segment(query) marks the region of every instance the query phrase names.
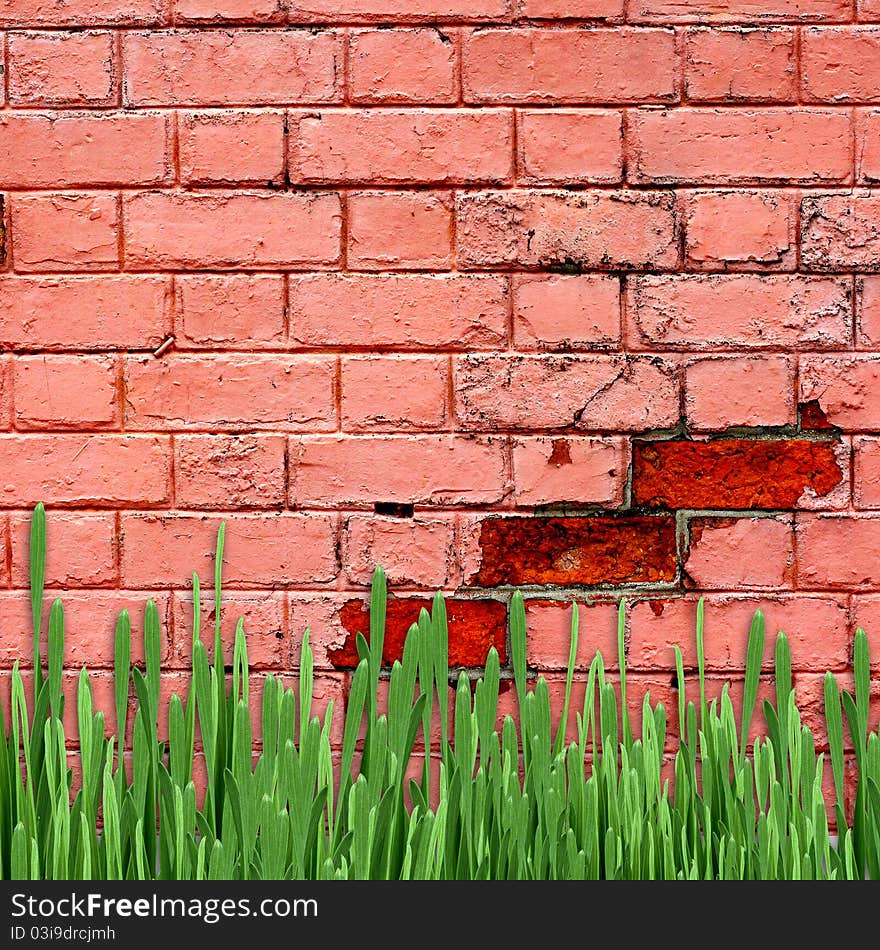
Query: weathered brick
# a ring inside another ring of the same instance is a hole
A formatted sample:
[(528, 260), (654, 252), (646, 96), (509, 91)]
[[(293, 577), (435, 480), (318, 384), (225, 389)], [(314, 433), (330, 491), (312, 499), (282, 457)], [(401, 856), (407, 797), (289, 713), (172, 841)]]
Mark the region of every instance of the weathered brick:
[(801, 260), (805, 269), (821, 271), (835, 271), (853, 269), (880, 272), (880, 197), (866, 192), (851, 193), (808, 196), (802, 201), (801, 242)]
[(857, 182), (868, 184), (880, 181), (880, 110), (868, 110), (858, 112), (856, 120), (856, 152), (855, 157)]
[(628, 28), (585, 30), (505, 29), (466, 31), (463, 56), (463, 82), (465, 101), (482, 103), (497, 102), (545, 103), (564, 102), (663, 102), (675, 97), (674, 34), (669, 30), (636, 30)]
[(500, 266), (547, 268), (554, 266), (593, 269), (635, 269), (675, 267), (678, 261), (677, 226), (673, 194), (665, 192), (563, 192), (514, 191), (463, 194), (457, 199), (458, 261), (466, 269), (482, 269)]
[(7, 430), (11, 428), (13, 409), (13, 376), (14, 370), (11, 358), (7, 357), (0, 357), (0, 430)]
[(339, 258), (341, 225), (339, 197), (334, 194), (235, 192), (164, 192), (155, 191), (126, 195), (122, 201), (126, 242), (126, 264), (140, 270), (155, 270), (212, 267), (223, 269), (333, 263)]
[(751, 109), (688, 108), (671, 110), (634, 110), (630, 117), (629, 140), (632, 148), (629, 174), (634, 182), (650, 184), (698, 183), (724, 185), (777, 182), (787, 184), (848, 183), (852, 176), (850, 116), (838, 110), (781, 108)]
[(291, 338), (299, 345), (363, 348), (390, 346), (401, 348), (497, 349), (504, 345), (506, 337), (507, 302), (507, 280), (496, 275), (403, 275), (397, 274), (367, 275), (347, 275), (328, 273), (290, 277), (290, 308)]
[(13, 106), (106, 106), (115, 104), (118, 66), (114, 36), (110, 31), (85, 30), (76, 32), (13, 32), (9, 34), (9, 103)]
[(719, 431), (732, 427), (784, 426), (795, 423), (795, 389), (793, 361), (788, 357), (776, 355), (709, 357), (694, 360), (685, 366), (685, 411), (689, 427), (693, 430)]
[(248, 23), (279, 22), (284, 21), (286, 4), (281, 0), (175, 0), (174, 11), (175, 22), (186, 22), (213, 23), (219, 20), (228, 21), (240, 21)]
[(857, 508), (864, 509), (880, 508), (880, 440), (876, 437), (865, 436), (853, 438), (854, 492), (854, 503)]
[(283, 278), (279, 275), (249, 274), (214, 275), (193, 274), (176, 277), (176, 345), (204, 349), (246, 348), (252, 350), (284, 346), (285, 340), (284, 318), (285, 308), (285, 291)]
[(281, 435), (259, 435), (249, 433), (240, 435), (183, 435), (175, 438), (175, 500), (179, 506), (189, 508), (214, 508), (283, 507), (285, 491), (285, 438)]
[(348, 199), (349, 224), (348, 247), (348, 262), (350, 267), (357, 270), (416, 269), (448, 269), (452, 262), (452, 198), (445, 192), (399, 192), (361, 192), (351, 194)]
[(393, 0), (329, 0), (290, 0), (289, 7), (291, 19), (295, 22), (310, 22), (316, 19), (322, 22), (343, 19), (355, 19), (359, 21), (387, 23), (393, 21), (408, 22), (462, 21), (496, 20), (505, 16), (509, 11), (509, 0), (433, 0), (408, 0), (405, 8)]
[(612, 184), (621, 181), (623, 167), (622, 117), (619, 112), (603, 110), (521, 110), (518, 115), (519, 182), (530, 185)]
[(711, 27), (689, 30), (686, 37), (685, 88), (687, 98), (694, 102), (769, 101), (796, 102), (798, 80), (795, 47), (796, 31), (791, 28), (759, 29)]
[(117, 427), (120, 420), (120, 404), (118, 386), (118, 363), (112, 356), (91, 357), (78, 354), (71, 356), (18, 356), (14, 364), (15, 412), (16, 428), (24, 429), (81, 428), (81, 429)]
[(351, 31), (349, 42), (349, 76), (351, 101), (358, 103), (455, 103), (457, 96), (455, 69), (455, 45), (456, 31), (441, 31), (435, 27), (402, 29), (364, 29)]
[(880, 69), (877, 64), (880, 53), (880, 28), (867, 26), (863, 27), (806, 28), (802, 33), (801, 50), (801, 66), (804, 98), (808, 101), (833, 102), (868, 102), (880, 100)]
[(804, 403), (816, 400), (830, 425), (843, 427), (846, 431), (871, 430), (880, 426), (880, 397), (878, 387), (880, 380), (880, 360), (875, 356), (857, 356), (848, 354), (839, 356), (804, 356), (800, 362), (800, 402)]
[(397, 502), (432, 505), (490, 504), (499, 501), (504, 494), (506, 483), (503, 440), (499, 438), (450, 435), (370, 435), (358, 437), (325, 436), (292, 438), (290, 446), (290, 503), (299, 506), (335, 507), (341, 504), (372, 506), (375, 502)]
[(524, 275), (513, 278), (513, 331), (515, 347), (519, 350), (588, 350), (611, 347), (620, 339), (620, 287), (618, 278), (596, 275)]
[(729, 439), (712, 441), (634, 441), (633, 446), (632, 498), (635, 505), (676, 509), (783, 509), (796, 507), (807, 491), (818, 497), (826, 495), (841, 483), (843, 474), (832, 442), (797, 439), (770, 440)]
[(792, 517), (746, 518), (694, 518), (689, 522), (689, 547), (684, 567), (689, 585), (699, 589), (735, 589), (764, 588), (774, 590), (790, 588), (794, 577), (794, 536)]
[(710, 276), (666, 275), (636, 277), (630, 285), (632, 292), (627, 309), (630, 346), (634, 348), (712, 346), (722, 348), (773, 348), (830, 349), (845, 347), (850, 339), (853, 307), (850, 280), (835, 277), (823, 278), (781, 275), (714, 275)]
[(482, 520), (479, 540), (480, 564), (468, 581), (479, 586), (547, 584), (592, 586), (631, 583), (660, 583), (674, 581), (676, 573), (676, 543), (674, 518), (668, 517), (575, 517), (569, 518), (493, 517)]
[(284, 166), (284, 114), (280, 111), (263, 111), (224, 110), (207, 112), (184, 112), (179, 116), (178, 141), (181, 180), (190, 185), (232, 184), (243, 185), (277, 185), (282, 182)]
[(241, 354), (195, 356), (172, 356), (158, 361), (149, 356), (127, 360), (125, 371), (126, 393), (126, 423), (129, 428), (154, 430), (243, 429), (321, 430), (335, 427), (335, 408), (333, 394), (334, 360), (325, 357), (279, 356)]
[[(91, 349), (156, 348), (170, 327), (167, 299), (168, 284), (166, 278), (107, 275), (100, 277), (31, 277), (0, 276), (0, 342), (11, 347), (30, 347), (36, 344), (46, 349), (83, 348)], [(57, 319), (60, 313), (64, 314), (64, 320)]]
[[(47, 520), (46, 533), (47, 540), (45, 581), (48, 587), (99, 587), (114, 584), (118, 581), (115, 516), (111, 513), (89, 513), (54, 511)], [(10, 517), (10, 534), (12, 545), (12, 585), (17, 588), (29, 588), (29, 562), (31, 513), (12, 513)], [(47, 493), (45, 497), (55, 497)]]
[(618, 668), (617, 658), (618, 638), (618, 604), (601, 602), (577, 603), (536, 599), (525, 601), (527, 630), (527, 659), (529, 666), (542, 670), (562, 670), (567, 668), (571, 641), (572, 612), (577, 609), (579, 616), (578, 648), (575, 660), (575, 669), (580, 672), (588, 669), (597, 651), (602, 653), (605, 670)]
[(633, 22), (663, 23), (696, 22), (730, 23), (794, 21), (838, 22), (850, 20), (852, 10), (850, 0), (778, 0), (756, 3), (751, 0), (671, 0), (639, 0), (628, 13)]
[(514, 500), (521, 505), (543, 505), (560, 502), (575, 502), (581, 505), (600, 505), (604, 507), (616, 507), (622, 504), (627, 471), (627, 449), (625, 440), (610, 438), (559, 437), (536, 436), (513, 439)]
[(342, 428), (346, 431), (395, 431), (437, 429), (444, 425), (447, 413), (448, 361), (446, 357), (422, 356), (364, 356), (344, 357), (341, 368)]
[(168, 501), (170, 489), (170, 446), (167, 437), (122, 435), (83, 432), (78, 434), (28, 435), (0, 435), (0, 466), (4, 472), (3, 491), (0, 497), (0, 507), (25, 507), (49, 499), (53, 505), (91, 505), (110, 506), (122, 503), (156, 505)]
[(674, 425), (679, 415), (678, 384), (673, 364), (660, 360), (606, 356), (560, 356), (476, 355), (457, 357), (455, 370), (456, 412), (459, 423), (470, 429), (565, 429), (635, 431)]
[(342, 44), (339, 34), (325, 30), (164, 30), (145, 32), (127, 32), (123, 38), (123, 57), (125, 65), (124, 99), (127, 106), (148, 106), (196, 105), (200, 106), (292, 104), (338, 102), (342, 100), (341, 85)]
[(59, 0), (48, 5), (44, 0), (0, 0), (0, 25), (7, 27), (47, 26), (54, 28), (61, 26), (125, 25), (158, 23), (165, 13), (165, 0)]
[(16, 269), (23, 272), (116, 270), (119, 263), (118, 228), (118, 204), (116, 195), (104, 193), (87, 194), (15, 195), (11, 201), (12, 242)]
[(510, 180), (512, 173), (513, 147), (513, 117), (510, 110), (478, 109), (469, 110), (389, 109), (368, 109), (291, 113), (289, 176), (296, 182), (382, 185), (406, 183), (445, 184), (503, 183)]
[[(503, 602), (492, 600), (450, 599), (446, 601), (448, 625), (449, 661), (451, 667), (474, 667), (483, 665), (490, 648), (494, 646), (502, 663), (506, 661), (507, 610)], [(382, 655), (384, 663), (389, 665), (401, 658), (405, 639), (411, 625), (416, 623), (422, 608), (430, 610), (431, 601), (423, 598), (393, 598), (388, 601)], [(353, 599), (344, 604), (340, 612), (340, 620), (348, 635), (343, 646), (330, 654), (331, 663), (338, 669), (357, 667), (356, 636), (361, 633), (369, 644), (369, 606), (361, 599)]]

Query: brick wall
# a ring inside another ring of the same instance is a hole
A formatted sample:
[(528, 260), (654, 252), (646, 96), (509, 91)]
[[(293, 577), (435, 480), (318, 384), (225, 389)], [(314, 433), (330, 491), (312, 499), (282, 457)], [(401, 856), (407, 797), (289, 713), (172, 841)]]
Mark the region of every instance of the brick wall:
[[(452, 662), (478, 666), (492, 642), (505, 654), (506, 605), (512, 585), (527, 591), (531, 663), (558, 682), (567, 657), (570, 598), (582, 602), (581, 669), (598, 647), (615, 667), (615, 599), (630, 597), (628, 653), (634, 702), (647, 688), (675, 714), (671, 643), (681, 642), (691, 669), (696, 598), (707, 596), (707, 658), (713, 690), (742, 676), (748, 620), (757, 605), (791, 637), (798, 693), (813, 727), (821, 720), (821, 672), (848, 670), (853, 627), (865, 623), (880, 657), (880, 272), (880, 74), (880, 2), (871, 0), (444, 0), (0, 0), (4, 63), (0, 138), (4, 270), (0, 276), (0, 585), (0, 668), (29, 653), (26, 586), (28, 508), (39, 499), (50, 505), (48, 585), (67, 601), (69, 663), (109, 668), (114, 612), (155, 596), (165, 623), (167, 668), (186, 669), (193, 569), (208, 583), (216, 526), (228, 520), (226, 632), (245, 613), (254, 667), (289, 672), (309, 625), (320, 672), (317, 699), (343, 698), (373, 564), (384, 564), (397, 597), (389, 606), (389, 656), (435, 588), (449, 593)], [(96, 693), (113, 719), (109, 673), (96, 673)]]

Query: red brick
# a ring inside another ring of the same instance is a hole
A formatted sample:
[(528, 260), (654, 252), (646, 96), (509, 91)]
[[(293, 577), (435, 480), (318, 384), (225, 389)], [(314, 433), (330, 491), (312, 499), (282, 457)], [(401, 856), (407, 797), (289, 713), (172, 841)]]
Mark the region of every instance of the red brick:
[(117, 361), (113, 356), (93, 357), (78, 354), (73, 356), (18, 356), (14, 363), (15, 417), (16, 427), (20, 429), (77, 428), (81, 429), (118, 427), (120, 416), (119, 396), (117, 383), (118, 371)]
[[(244, 620), (249, 668), (254, 669), (288, 667), (289, 637), (286, 620), (285, 593), (276, 591), (235, 591), (224, 588), (222, 593), (221, 634), (225, 663), (232, 664), (236, 627), (240, 618)], [(172, 660), (174, 665), (186, 668), (190, 666), (193, 641), (193, 599), (191, 591), (174, 591), (173, 596), (174, 637)], [(213, 656), (215, 613), (212, 592), (202, 592), (200, 600), (201, 638), (209, 650), (209, 656)]]
[(784, 355), (715, 357), (695, 360), (685, 367), (685, 410), (689, 427), (693, 430), (718, 431), (737, 426), (781, 426), (793, 424), (796, 420), (794, 401), (795, 397), (794, 364)]
[(632, 499), (635, 505), (676, 509), (782, 509), (796, 507), (807, 490), (821, 498), (842, 482), (843, 473), (836, 457), (834, 444), (830, 441), (733, 439), (712, 441), (635, 441), (633, 447)]
[(617, 278), (595, 275), (525, 275), (514, 278), (513, 330), (515, 347), (519, 350), (591, 350), (616, 344), (620, 338), (620, 286)]
[[(468, 667), (483, 666), (490, 647), (495, 646), (502, 664), (506, 659), (507, 609), (503, 602), (491, 600), (446, 599), (448, 625), (449, 663), (452, 667)], [(423, 598), (392, 598), (387, 603), (385, 634), (382, 653), (384, 663), (388, 665), (401, 658), (405, 639), (412, 624), (416, 623), (422, 608), (430, 610), (431, 601)], [(361, 632), (369, 644), (369, 606), (361, 600), (354, 599), (347, 602), (340, 611), (340, 620), (348, 635), (342, 647), (330, 654), (331, 664), (340, 669), (357, 667), (356, 635)]]
[(699, 589), (741, 589), (762, 588), (776, 590), (790, 588), (794, 577), (794, 535), (792, 518), (747, 518), (697, 518), (690, 521), (690, 546), (683, 566), (689, 585)]
[(845, 21), (851, 18), (852, 6), (849, 0), (773, 0), (772, 4), (762, 0), (759, 4), (752, 0), (686, 0), (639, 0), (629, 11), (629, 17), (633, 22), (664, 23), (695, 22), (707, 21), (718, 23), (767, 22), (792, 21)]
[(771, 101), (794, 102), (797, 97), (795, 30), (791, 28), (763, 29), (721, 28), (714, 27), (688, 31), (686, 42), (685, 89), (688, 100), (728, 103), (732, 101)]
[(562, 670), (567, 668), (570, 649), (572, 613), (576, 608), (579, 615), (579, 633), (575, 669), (580, 672), (587, 670), (597, 652), (601, 652), (606, 670), (618, 668), (618, 609), (616, 603), (571, 603), (566, 601), (526, 600), (527, 641), (527, 660), (529, 665), (540, 670)]
[(857, 115), (856, 122), (856, 177), (859, 182), (870, 184), (880, 180), (880, 111), (864, 111)]
[(617, 356), (501, 356), (475, 354), (457, 358), (455, 371), (456, 413), (460, 423), (469, 429), (565, 429), (634, 431), (675, 425), (679, 415), (678, 385), (673, 366), (660, 360), (634, 359)]
[(854, 483), (854, 503), (857, 508), (864, 509), (880, 508), (880, 440), (876, 437), (857, 437), (853, 441)]
[(386, 517), (371, 515), (352, 515), (344, 522), (342, 559), (349, 582), (356, 585), (369, 585), (376, 566), (381, 564), (392, 587), (423, 587), (435, 590), (444, 586), (452, 580), (455, 574), (455, 526), (450, 519), (419, 516), (415, 519)]
[(868, 638), (872, 671), (880, 672), (880, 596), (868, 594), (852, 596), (852, 625), (853, 631), (859, 627), (863, 628)]
[(47, 105), (51, 106), (114, 105), (118, 66), (115, 53), (115, 41), (112, 32), (87, 30), (79, 32), (37, 32), (9, 34), (9, 104), (15, 106)]
[(328, 583), (337, 575), (333, 518), (328, 515), (260, 512), (252, 515), (238, 513), (224, 516), (176, 514), (159, 515), (122, 513), (121, 570), (125, 583), (146, 588), (187, 582), (195, 569), (206, 581), (214, 576), (214, 559), (217, 531), (222, 520), (226, 521), (224, 568), (224, 582), (232, 588), (237, 584), (247, 587)]
[(519, 180), (528, 185), (544, 185), (609, 184), (621, 181), (623, 168), (621, 113), (615, 111), (555, 109), (547, 110), (521, 111), (518, 116)]
[(500, 500), (505, 490), (504, 444), (502, 439), (449, 435), (371, 435), (359, 437), (304, 437), (290, 439), (290, 503), (299, 506), (335, 507), (339, 505), (372, 505), (376, 502), (397, 502), (431, 505), (491, 504)]
[[(117, 582), (115, 516), (111, 513), (76, 513), (53, 510), (47, 520), (46, 585), (63, 588), (80, 586), (85, 587), (108, 586)], [(14, 587), (29, 587), (29, 560), (31, 513), (11, 514), (10, 532), (12, 541), (12, 582)], [(62, 500), (48, 495), (56, 506)]]
[(128, 106), (156, 106), (191, 105), (206, 106), (341, 102), (340, 78), (342, 69), (341, 37), (332, 31), (320, 30), (176, 30), (124, 34), (123, 55), (125, 66), (124, 98)]
[[(771, 598), (766, 595), (714, 594), (705, 595), (704, 622), (704, 645), (707, 670), (745, 670), (749, 630), (755, 611), (760, 609), (765, 617), (765, 644), (763, 669), (772, 671), (777, 632), (783, 631), (789, 639), (794, 669), (840, 669), (846, 667), (849, 644), (846, 603), (844, 599), (811, 595), (777, 595)], [(681, 647), (686, 670), (697, 667), (696, 642), (697, 598), (692, 596), (681, 599), (637, 602), (629, 610), (629, 661), (634, 669), (669, 669), (674, 667), (673, 645)]]
[[(50, 609), (55, 598), (60, 597), (63, 601), (65, 633), (64, 666), (71, 671), (86, 666), (90, 669), (113, 669), (116, 622), (122, 610), (128, 610), (132, 631), (130, 647), (132, 663), (143, 667), (144, 657), (142, 628), (145, 604), (152, 597), (156, 603), (160, 618), (161, 630), (160, 646), (162, 660), (166, 659), (170, 649), (170, 596), (167, 592), (105, 591), (91, 589), (48, 591), (44, 599), (41, 648), (44, 671), (47, 663), (47, 635)], [(23, 667), (32, 667), (33, 631), (29, 596), (21, 591), (0, 592), (0, 623), (5, 633), (0, 649), (0, 666), (10, 666), (18, 658)]]
[(158, 270), (169, 268), (206, 267), (233, 269), (244, 267), (276, 267), (301, 264), (329, 264), (338, 260), (340, 243), (340, 199), (334, 194), (235, 192), (163, 192), (153, 191), (126, 196), (123, 201), (127, 264), (139, 269)]
[(463, 54), (463, 81), (465, 102), (600, 102), (664, 102), (675, 98), (675, 65), (674, 34), (669, 30), (636, 30), (625, 28), (586, 30), (505, 29), (466, 32)]
[(478, 571), (468, 581), (480, 586), (548, 584), (589, 586), (631, 583), (660, 583), (673, 581), (677, 572), (675, 523), (672, 517), (649, 517), (499, 518), (483, 519), (479, 539), (481, 559)]
[(501, 266), (538, 267), (545, 268), (555, 265), (593, 269), (630, 269), (675, 267), (678, 261), (677, 230), (673, 195), (661, 192), (558, 192), (508, 191), (465, 194), (458, 197), (458, 256), (460, 265), (468, 269)]
[(175, 439), (175, 499), (178, 506), (192, 508), (283, 507), (285, 491), (285, 438), (280, 435), (257, 435), (248, 433), (236, 436), (210, 435), (194, 435), (180, 436)]
[(126, 362), (126, 424), (133, 429), (250, 429), (317, 430), (335, 427), (335, 409), (333, 397), (334, 360), (324, 357), (268, 356), (245, 354), (225, 355), (173, 356), (158, 361), (149, 356)]
[[(36, 278), (0, 276), (0, 342), (11, 347), (32, 346), (36, 339), (42, 348), (86, 348), (91, 349), (156, 348), (170, 327), (166, 296), (168, 282), (162, 277), (139, 277), (107, 275), (100, 277), (51, 277)], [(64, 314), (64, 320), (58, 320), (58, 314)]]
[(634, 348), (712, 346), (723, 348), (785, 348), (820, 349), (846, 347), (851, 337), (852, 305), (850, 281), (839, 278), (816, 278), (800, 276), (718, 275), (708, 276), (668, 275), (639, 277), (633, 281), (627, 310), (630, 346)]
[(848, 183), (852, 175), (850, 115), (837, 110), (769, 108), (759, 110), (695, 108), (655, 111), (639, 110), (632, 113), (630, 125), (631, 160), (628, 173), (636, 183), (698, 183), (727, 185), (772, 182), (792, 184)]
[(43, 0), (0, 0), (0, 25), (13, 27), (46, 26), (53, 28), (61, 26), (125, 25), (157, 23), (165, 13), (165, 0), (61, 0), (48, 4)]
[(399, 348), (499, 349), (506, 340), (507, 284), (505, 279), (496, 275), (345, 275), (328, 273), (290, 277), (290, 308), (291, 336), (299, 345), (357, 347), (393, 346)]
[(800, 373), (800, 402), (818, 401), (830, 425), (843, 427), (846, 431), (871, 430), (880, 426), (880, 388), (880, 359), (875, 356), (857, 356), (843, 355), (838, 357), (805, 357), (801, 360)]
[(234, 184), (255, 185), (280, 184), (283, 178), (284, 156), (284, 114), (277, 111), (220, 111), (183, 113), (180, 117), (178, 134), (181, 181), (191, 185), (220, 184)]
[(258, 22), (281, 22), (285, 17), (283, 0), (175, 0), (174, 7), (175, 22), (185, 22), (214, 23), (218, 21), (239, 21), (247, 23)]
[(348, 261), (350, 267), (363, 270), (448, 268), (452, 261), (452, 198), (445, 192), (362, 192), (349, 195), (348, 203), (349, 218)]
[(802, 245), (801, 256), (803, 267), (810, 270), (827, 271), (854, 269), (869, 271), (880, 271), (880, 197), (868, 192), (807, 196), (802, 203), (801, 241)]
[(16, 270), (25, 272), (110, 270), (117, 269), (119, 264), (117, 196), (113, 194), (96, 193), (91, 194), (17, 195), (11, 199), (12, 242)]
[(90, 112), (35, 113), (5, 112), (0, 117), (0, 165), (3, 169), (3, 182), (8, 187), (38, 188), (121, 185), (127, 186), (160, 184), (170, 177), (168, 120), (161, 114), (146, 112), (138, 113)]
[(455, 103), (457, 98), (455, 70), (455, 33), (428, 27), (405, 29), (378, 29), (352, 30), (349, 42), (349, 76), (351, 101), (357, 103)]
[(295, 182), (366, 184), (370, 185), (410, 183), (463, 184), (507, 182), (512, 176), (513, 118), (509, 110), (420, 110), (367, 109), (293, 113), (290, 120), (290, 177)]
[(539, 436), (518, 438), (513, 441), (514, 500), (521, 505), (544, 505), (559, 502), (575, 502), (582, 505), (601, 505), (605, 507), (617, 507), (622, 504), (627, 471), (627, 453), (625, 440), (612, 438), (554, 438)]
[(342, 359), (342, 428), (347, 431), (398, 431), (440, 428), (445, 424), (447, 412), (448, 362), (447, 357), (419, 356), (355, 356)]
[(795, 269), (797, 213), (793, 194), (783, 192), (725, 191), (721, 192), (697, 192), (689, 196), (686, 208), (686, 251), (688, 264), (698, 269), (735, 269), (740, 270)]
[(245, 348), (251, 350), (283, 346), (285, 335), (284, 323), (285, 295), (283, 277), (276, 275), (256, 275), (250, 274), (216, 275), (180, 275), (176, 280), (176, 345), (197, 348)]
[(0, 467), (4, 472), (3, 489), (0, 504), (5, 507), (31, 505), (44, 500), (56, 505), (81, 505), (94, 504), (105, 506), (127, 502), (146, 504), (160, 504), (168, 499), (170, 475), (170, 446), (166, 438), (151, 436), (136, 436), (80, 433), (57, 435), (0, 435)]
[(812, 28), (804, 30), (802, 35), (801, 60), (803, 91), (805, 100), (837, 103), (880, 100), (880, 69), (877, 64), (880, 53), (880, 29), (873, 27), (848, 27), (838, 28)]

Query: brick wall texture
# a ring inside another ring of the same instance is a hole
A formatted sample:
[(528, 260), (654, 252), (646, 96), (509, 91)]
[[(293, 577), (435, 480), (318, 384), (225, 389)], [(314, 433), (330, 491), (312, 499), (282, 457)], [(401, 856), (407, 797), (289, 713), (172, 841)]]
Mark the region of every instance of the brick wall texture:
[(710, 689), (741, 682), (749, 617), (757, 606), (791, 638), (798, 695), (811, 725), (822, 733), (821, 673), (848, 671), (854, 626), (864, 624), (880, 657), (880, 193), (880, 2), (866, 0), (2, 0), (0, 370), (0, 669), (29, 654), (27, 583), (28, 509), (41, 499), (50, 507), (48, 596), (65, 592), (70, 665), (88, 663), (111, 722), (112, 627), (117, 610), (155, 597), (165, 624), (169, 691), (188, 665), (193, 569), (209, 584), (216, 527), (227, 520), (226, 638), (244, 613), (255, 669), (293, 671), (304, 630), (310, 626), (318, 673), (317, 700), (343, 702), (373, 564), (385, 565), (393, 591), (386, 644), (389, 659), (435, 588), (448, 592), (452, 663), (478, 667), (493, 643), (506, 661), (506, 608), (514, 586), (527, 594), (530, 662), (560, 694), (573, 596), (581, 602), (581, 671), (598, 647), (616, 668), (616, 600), (628, 596), (629, 698), (637, 705), (646, 689), (675, 716), (672, 643), (681, 642), (691, 671), (697, 598), (705, 595)]

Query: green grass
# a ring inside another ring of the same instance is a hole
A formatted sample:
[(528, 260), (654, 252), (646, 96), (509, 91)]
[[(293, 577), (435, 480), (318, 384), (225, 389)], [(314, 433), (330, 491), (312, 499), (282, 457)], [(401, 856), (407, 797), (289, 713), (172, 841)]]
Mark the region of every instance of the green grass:
[[(11, 686), (11, 720), (0, 747), (0, 877), (23, 879), (427, 878), (432, 879), (737, 879), (880, 878), (880, 737), (868, 724), (870, 676), (867, 639), (860, 629), (854, 643), (855, 692), (840, 692), (832, 674), (825, 676), (825, 698), (838, 839), (832, 838), (822, 792), (822, 773), (829, 765), (795, 706), (788, 642), (781, 633), (775, 644), (775, 703), (763, 703), (767, 737), (746, 741), (755, 710), (765, 633), (762, 614), (756, 613), (750, 632), (743, 706), (737, 717), (726, 689), (719, 700), (706, 701), (701, 603), (698, 615), (699, 696), (687, 698), (681, 652), (676, 649), (679, 719), (686, 727), (674, 757), (674, 784), (661, 777), (668, 713), (645, 697), (638, 723), (626, 711), (622, 604), (619, 639), (620, 691), (607, 680), (600, 654), (590, 664), (583, 707), (573, 710), (570, 700), (578, 633), (575, 611), (562, 722), (552, 723), (547, 681), (541, 676), (528, 688), (524, 605), (518, 593), (512, 597), (510, 631), (517, 716), (506, 716), (498, 732), (499, 657), (491, 650), (481, 679), (459, 674), (452, 713), (453, 736), (447, 735), (448, 658), (445, 606), (439, 594), (408, 633), (403, 656), (390, 670), (387, 716), (377, 713), (386, 595), (384, 575), (377, 569), (371, 595), (370, 642), (358, 637), (359, 663), (351, 682), (339, 764), (331, 749), (332, 704), (321, 719), (311, 716), (313, 676), (308, 634), (303, 641), (296, 691), (269, 675), (264, 684), (259, 754), (254, 765), (246, 639), (239, 621), (230, 676), (223, 667), (217, 609), (211, 657), (200, 636), (199, 582), (194, 576), (194, 632), (189, 694), (170, 699), (168, 742), (158, 741), (161, 624), (154, 603), (145, 605), (144, 670), (131, 666), (129, 615), (118, 618), (115, 649), (116, 720), (124, 722), (131, 690), (136, 697), (130, 770), (123, 764), (119, 739), (106, 739), (103, 713), (94, 711), (88, 672), (79, 675), (77, 709), (81, 786), (73, 796), (62, 717), (63, 607), (58, 599), (50, 608), (47, 669), (40, 654), (45, 550), (45, 514), (39, 505), (32, 521), (31, 570), (35, 665), (33, 693), (29, 698), (16, 663)], [(439, 769), (408, 781), (405, 773), (418, 737), (428, 738), (435, 711), (440, 715)], [(844, 814), (844, 728), (853, 742), (859, 780), (851, 817)], [(208, 782), (201, 802), (192, 779), (197, 736), (204, 748)], [(223, 534), (220, 530), (214, 586), (220, 604)], [(565, 744), (566, 722), (575, 717), (577, 741)]]

